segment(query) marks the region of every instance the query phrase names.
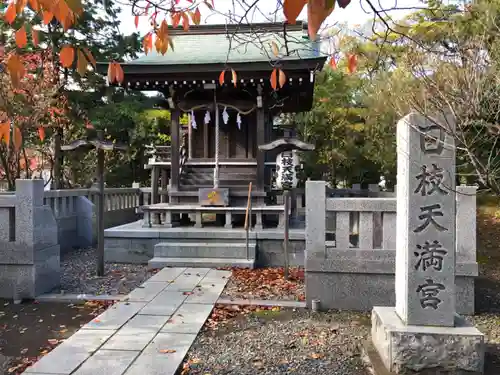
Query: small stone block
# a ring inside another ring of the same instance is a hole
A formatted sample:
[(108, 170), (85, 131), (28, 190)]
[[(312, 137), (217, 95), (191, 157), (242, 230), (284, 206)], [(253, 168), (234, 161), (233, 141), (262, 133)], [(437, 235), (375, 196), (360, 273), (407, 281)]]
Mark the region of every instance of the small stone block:
[(484, 368), (485, 344), (484, 335), (460, 316), (455, 315), (455, 327), (419, 326), (405, 325), (398, 315), (393, 307), (374, 307), (372, 313), (372, 341), (387, 370), (397, 374), (404, 374), (418, 372), (430, 371), (434, 374), (449, 375), (462, 374), (483, 374)]
[(131, 329), (121, 328), (101, 349), (110, 350), (141, 351), (146, 347), (156, 334), (157, 332), (152, 330), (144, 329)]
[(99, 330), (118, 330), (122, 326), (140, 310), (147, 304), (143, 302), (120, 302), (111, 307), (103, 313), (81, 328), (82, 330), (86, 329)]
[[(196, 334), (159, 333), (140, 355), (127, 371), (123, 375), (175, 375), (186, 354), (196, 337)], [(161, 352), (166, 350), (172, 351), (167, 353)]]
[(184, 301), (188, 295), (184, 295), (183, 292), (173, 291), (164, 290), (143, 308), (139, 312), (139, 314), (144, 315), (152, 315), (169, 316), (173, 314)]
[(138, 355), (139, 351), (129, 351), (107, 350), (99, 350), (82, 365), (77, 371), (72, 374), (77, 375), (94, 375), (98, 374), (115, 375), (122, 375)]
[(161, 330), (161, 332), (182, 333), (197, 334), (204, 324), (206, 320), (212, 311), (213, 305), (205, 304), (183, 304), (177, 311), (166, 323)]

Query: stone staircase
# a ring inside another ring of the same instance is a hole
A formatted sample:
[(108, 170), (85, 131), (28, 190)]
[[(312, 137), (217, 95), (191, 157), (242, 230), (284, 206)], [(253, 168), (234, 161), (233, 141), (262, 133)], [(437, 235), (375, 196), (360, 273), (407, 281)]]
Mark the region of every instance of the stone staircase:
[(178, 267), (203, 267), (201, 268), (227, 267), (254, 268), (256, 255), (256, 243), (253, 241), (249, 242), (248, 255), (245, 241), (232, 242), (198, 241), (184, 241), (180, 242), (165, 242), (159, 243), (154, 246), (154, 256), (148, 263), (149, 268)]
[[(221, 166), (219, 170), (219, 183), (221, 187), (246, 189), (251, 181), (254, 185), (256, 182), (256, 166)], [(213, 167), (195, 166), (185, 165), (180, 181), (181, 189), (184, 190), (196, 190), (200, 188), (207, 188), (213, 186)]]

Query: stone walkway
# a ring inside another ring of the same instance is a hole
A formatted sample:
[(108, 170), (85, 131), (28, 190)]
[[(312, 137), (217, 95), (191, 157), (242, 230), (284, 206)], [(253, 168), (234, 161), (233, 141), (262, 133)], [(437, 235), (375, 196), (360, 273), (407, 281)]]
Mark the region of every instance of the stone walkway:
[(94, 375), (98, 374), (113, 375), (174, 375), (228, 281), (231, 272), (205, 268), (165, 268), (129, 294), (128, 299), (117, 303), (85, 326), (23, 373), (31, 375), (70, 375)]

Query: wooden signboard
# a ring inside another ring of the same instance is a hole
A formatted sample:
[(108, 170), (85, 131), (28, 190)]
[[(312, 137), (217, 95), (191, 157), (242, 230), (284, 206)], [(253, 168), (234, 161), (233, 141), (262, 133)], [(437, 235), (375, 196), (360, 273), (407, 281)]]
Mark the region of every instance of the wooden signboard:
[(201, 206), (229, 206), (229, 189), (225, 188), (200, 188), (199, 191), (199, 202)]

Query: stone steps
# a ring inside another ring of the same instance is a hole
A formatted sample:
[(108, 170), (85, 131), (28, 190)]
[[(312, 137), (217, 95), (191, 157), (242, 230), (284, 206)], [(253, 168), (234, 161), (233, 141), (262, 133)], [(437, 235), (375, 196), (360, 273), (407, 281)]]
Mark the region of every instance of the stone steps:
[[(165, 242), (159, 243), (154, 246), (154, 257), (189, 258), (220, 258), (247, 259), (247, 254), (246, 243), (241, 240), (237, 242), (196, 242), (192, 241), (186, 242)], [(249, 242), (248, 257), (250, 259), (254, 259), (256, 252), (256, 242)]]
[(223, 267), (254, 268), (255, 266), (255, 259), (225, 258), (193, 258), (183, 257), (179, 258), (169, 257), (155, 257), (148, 261), (148, 266), (150, 269), (154, 269), (166, 267), (181, 267), (202, 268), (211, 267), (216, 268)]

